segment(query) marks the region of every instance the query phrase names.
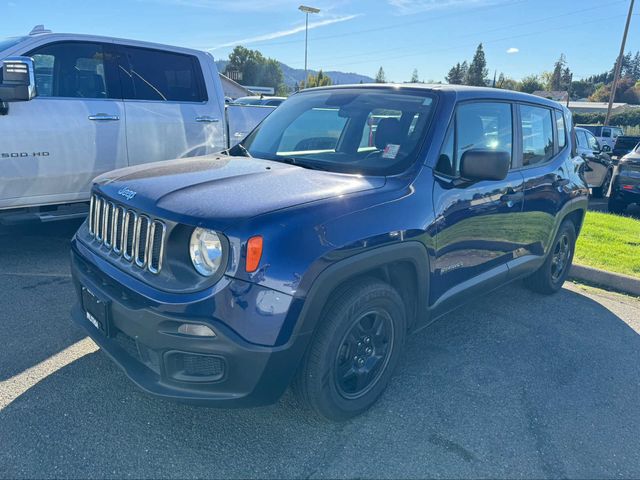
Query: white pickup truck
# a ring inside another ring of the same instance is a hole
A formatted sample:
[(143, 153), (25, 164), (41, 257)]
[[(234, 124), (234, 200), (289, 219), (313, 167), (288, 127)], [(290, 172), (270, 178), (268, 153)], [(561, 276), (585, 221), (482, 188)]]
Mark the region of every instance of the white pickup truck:
[(182, 157), (204, 155), (225, 149), (239, 141), (272, 111), (273, 107), (243, 106), (225, 106), (223, 89), (213, 57), (209, 53), (177, 47), (88, 35), (50, 33), (39, 26), (26, 36), (0, 40), (0, 206), (0, 225), (32, 220), (44, 221), (85, 216), (92, 178), (104, 172), (127, 166)]

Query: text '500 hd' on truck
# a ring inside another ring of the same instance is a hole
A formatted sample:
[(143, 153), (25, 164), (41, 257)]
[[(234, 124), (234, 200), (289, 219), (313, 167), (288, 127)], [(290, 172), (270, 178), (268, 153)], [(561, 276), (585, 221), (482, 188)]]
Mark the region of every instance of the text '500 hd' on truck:
[(39, 26), (30, 35), (0, 40), (0, 226), (27, 221), (46, 221), (86, 216), (92, 179), (104, 172), (132, 165), (217, 152), (244, 138), (274, 107), (234, 105), (225, 107), (223, 88), (213, 57), (206, 52), (144, 42), (86, 35), (50, 33)]
[(124, 169), (100, 176), (94, 183), (91, 215), (72, 240), (72, 272), (79, 299), (72, 316), (138, 385), (154, 395), (209, 405), (246, 406), (275, 402), (290, 384), (313, 411), (334, 421), (346, 419), (365, 411), (385, 389), (399, 361), (407, 335), (474, 296), (523, 277), (537, 292), (552, 293), (560, 289), (567, 275), (587, 205), (588, 188), (582, 176), (583, 160), (576, 154), (569, 111), (555, 102), (529, 95), (493, 89), (446, 86), (359, 85), (306, 90), (289, 98), (228, 154), (178, 160)]

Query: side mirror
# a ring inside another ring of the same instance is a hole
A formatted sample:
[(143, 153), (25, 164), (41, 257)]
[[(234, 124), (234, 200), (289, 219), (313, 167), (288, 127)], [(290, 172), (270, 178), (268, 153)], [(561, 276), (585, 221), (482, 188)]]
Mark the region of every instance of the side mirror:
[(462, 178), (475, 181), (486, 180), (502, 180), (506, 178), (511, 164), (511, 157), (508, 152), (491, 150), (474, 149), (465, 151), (461, 158), (460, 173)]
[(609, 145), (605, 144), (601, 149), (602, 152), (608, 153), (612, 151), (612, 149)]
[(9, 57), (4, 60), (1, 65), (0, 84), (0, 102), (13, 102), (28, 101), (32, 99), (36, 96), (35, 71), (33, 59), (29, 57)]

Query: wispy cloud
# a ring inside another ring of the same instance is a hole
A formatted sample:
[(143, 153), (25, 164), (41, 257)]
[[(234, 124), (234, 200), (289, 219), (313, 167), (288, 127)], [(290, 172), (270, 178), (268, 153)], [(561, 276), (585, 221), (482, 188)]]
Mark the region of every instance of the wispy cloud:
[(419, 13), (434, 10), (440, 10), (449, 8), (488, 5), (492, 5), (497, 3), (501, 3), (505, 0), (387, 0), (388, 4), (397, 9), (397, 12), (402, 15)]
[[(246, 38), (220, 44), (209, 49), (211, 51), (221, 48), (239, 45), (243, 45), (271, 40), (296, 34), (305, 30), (305, 25), (302, 24), (286, 30), (282, 30)], [(345, 15), (309, 23), (308, 28), (311, 29), (315, 29), (337, 23), (348, 21), (360, 16), (361, 15)]]
[(512, 48), (508, 48), (506, 51), (507, 54), (514, 54), (519, 52), (519, 49), (514, 47), (510, 47)]

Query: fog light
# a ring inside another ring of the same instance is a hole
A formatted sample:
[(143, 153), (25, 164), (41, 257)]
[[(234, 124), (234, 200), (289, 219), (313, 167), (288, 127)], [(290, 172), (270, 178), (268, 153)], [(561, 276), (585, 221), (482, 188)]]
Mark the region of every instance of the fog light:
[(216, 335), (212, 329), (207, 326), (198, 324), (193, 324), (183, 323), (178, 328), (178, 332), (182, 334), (194, 336), (207, 337), (215, 337)]

